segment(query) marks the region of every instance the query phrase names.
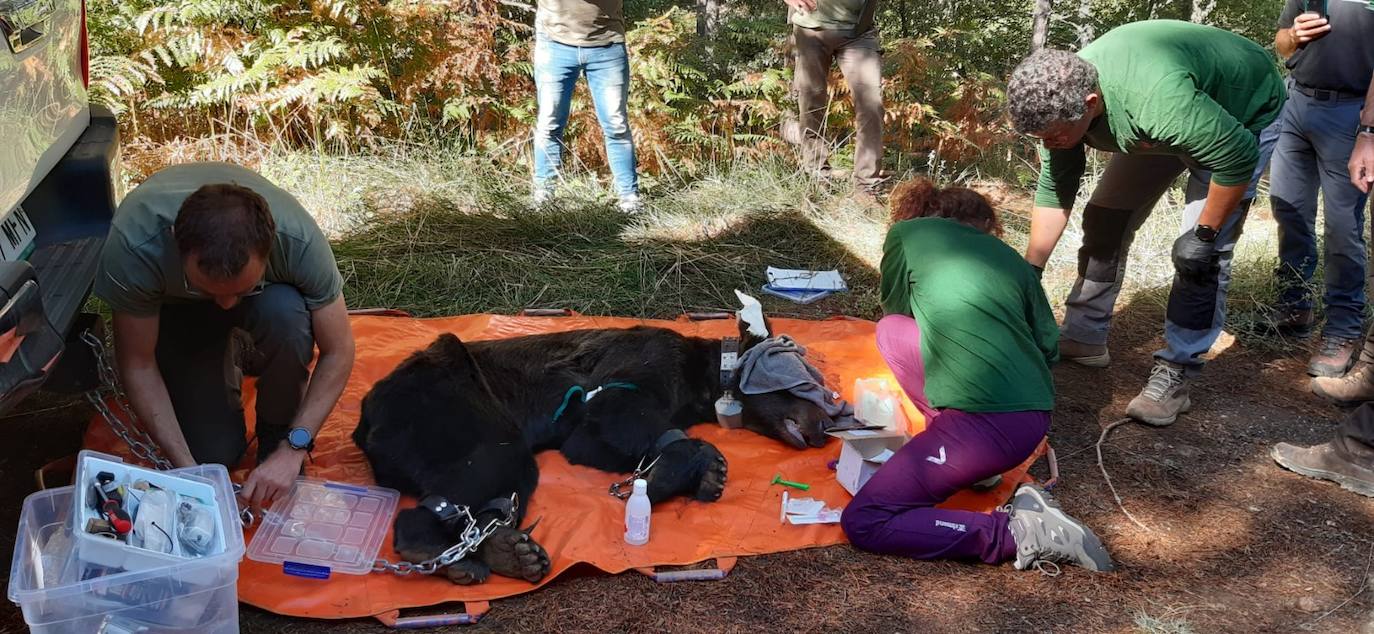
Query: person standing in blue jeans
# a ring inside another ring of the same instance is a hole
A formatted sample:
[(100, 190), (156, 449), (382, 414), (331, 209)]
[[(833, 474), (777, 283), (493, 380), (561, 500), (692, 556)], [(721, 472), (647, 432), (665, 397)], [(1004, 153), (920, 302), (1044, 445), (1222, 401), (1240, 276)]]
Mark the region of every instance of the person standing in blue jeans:
[(1276, 324), (1282, 333), (1306, 336), (1314, 326), (1312, 294), (1308, 286), (1315, 272), (1318, 256), (1315, 226), (1319, 188), (1324, 202), (1325, 225), (1324, 246), (1325, 263), (1324, 296), (1326, 319), (1320, 347), (1310, 359), (1308, 373), (1315, 377), (1342, 377), (1354, 363), (1362, 330), (1365, 305), (1366, 244), (1363, 232), (1367, 195), (1353, 184), (1346, 166), (1355, 145), (1361, 109), (1374, 67), (1374, 7), (1367, 1), (1328, 2), (1327, 15), (1305, 11), (1307, 1), (1287, 0), (1274, 43), (1289, 69), (1288, 97), (1282, 116), (1282, 130), (1271, 172), (1271, 197), (1274, 214), (1280, 226), (1278, 276), (1280, 293)]
[(536, 16), (536, 39), (533, 62), (538, 111), (534, 134), (533, 202), (541, 205), (551, 198), (561, 171), (564, 146), (563, 139), (574, 89), (579, 76), (585, 73), (598, 121), (603, 133), (607, 159), (612, 172), (620, 210), (633, 214), (643, 208), (639, 194), (635, 153), (627, 108), (630, 70), (626, 47), (622, 0), (538, 0)]

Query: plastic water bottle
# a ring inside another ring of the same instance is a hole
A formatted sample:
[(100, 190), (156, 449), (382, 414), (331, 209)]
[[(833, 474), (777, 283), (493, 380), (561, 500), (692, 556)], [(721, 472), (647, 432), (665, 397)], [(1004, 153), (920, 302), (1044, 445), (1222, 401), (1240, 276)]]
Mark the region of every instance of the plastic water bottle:
[(633, 492), (627, 503), (625, 519), (626, 531), (624, 536), (626, 543), (637, 546), (645, 544), (649, 540), (651, 504), (647, 496), (647, 482), (643, 479), (636, 479), (633, 484)]

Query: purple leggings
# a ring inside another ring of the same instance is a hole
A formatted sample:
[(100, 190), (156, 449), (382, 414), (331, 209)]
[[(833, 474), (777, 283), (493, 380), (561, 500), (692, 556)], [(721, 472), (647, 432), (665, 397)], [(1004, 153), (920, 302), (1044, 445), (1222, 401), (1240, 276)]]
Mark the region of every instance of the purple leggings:
[[(1033, 453), (1049, 430), (1050, 412), (1039, 411), (976, 413), (944, 408), (928, 419), (927, 428), (908, 442), (866, 483), (842, 513), (842, 527), (850, 541), (860, 549), (921, 559), (979, 559), (990, 564), (1014, 559), (1016, 550), (1005, 512), (982, 513), (934, 508), (938, 504), (972, 484), (1016, 467)], [(923, 394), (924, 377), (919, 345), (919, 327), (911, 317), (889, 315), (879, 322), (877, 333), (878, 348), (905, 392), (925, 412), (929, 407)]]

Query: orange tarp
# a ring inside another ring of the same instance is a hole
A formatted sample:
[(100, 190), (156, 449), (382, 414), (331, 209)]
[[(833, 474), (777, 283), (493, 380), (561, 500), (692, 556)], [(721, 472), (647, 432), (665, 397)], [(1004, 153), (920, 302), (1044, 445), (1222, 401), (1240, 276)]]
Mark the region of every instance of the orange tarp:
[[(551, 554), (552, 570), (542, 583), (547, 583), (580, 561), (612, 574), (657, 565), (683, 565), (719, 558), (779, 552), (838, 544), (846, 540), (838, 525), (791, 526), (779, 523), (781, 487), (769, 484), (774, 474), (813, 485), (810, 491), (791, 493), (821, 499), (834, 508), (846, 504), (850, 496), (837, 484), (827, 463), (839, 457), (840, 441), (802, 452), (745, 430), (726, 430), (712, 423), (690, 428), (689, 435), (709, 441), (720, 449), (728, 461), (729, 477), (724, 495), (715, 504), (675, 499), (653, 508), (651, 541), (643, 547), (627, 546), (623, 539), (623, 502), (607, 495), (607, 487), (624, 476), (569, 464), (557, 451), (539, 454), (540, 481), (525, 522), (540, 521), (532, 536)], [(582, 317), (520, 317), (476, 315), (450, 318), (425, 319), (379, 316), (352, 316), (358, 358), (347, 387), (321, 433), (306, 475), (345, 483), (372, 484), (372, 470), (349, 436), (357, 424), (362, 396), (411, 352), (427, 345), (441, 332), (451, 332), (468, 341), (579, 329), (651, 325), (669, 328), (687, 335), (716, 338), (737, 333), (734, 320), (696, 322)], [(493, 575), (487, 583), (471, 587), (455, 586), (441, 576), (337, 575), (323, 581), (286, 576), (279, 567), (245, 559), (240, 567), (239, 598), (244, 602), (279, 614), (319, 618), (377, 617), (391, 621), (398, 609), (466, 600), (470, 613), (484, 606), (481, 602), (528, 592), (538, 586)], [(774, 330), (790, 335), (807, 348), (809, 360), (823, 371), (829, 384), (850, 399), (855, 378), (891, 376), (874, 345), (874, 322), (849, 319), (814, 321), (774, 319)], [(1026, 471), (1038, 454), (1010, 473), (998, 490), (981, 495), (963, 491), (946, 506), (987, 511), (1006, 501), (1016, 483), (1028, 481)], [(97, 417), (87, 432), (85, 447), (128, 456), (128, 451)], [(923, 424), (909, 402), (905, 408), (916, 432)], [(379, 556), (396, 561), (389, 534)], [(252, 389), (245, 389), (246, 410), (252, 418)], [(415, 500), (403, 497), (401, 508), (413, 505)], [(241, 481), (246, 469), (233, 474)]]

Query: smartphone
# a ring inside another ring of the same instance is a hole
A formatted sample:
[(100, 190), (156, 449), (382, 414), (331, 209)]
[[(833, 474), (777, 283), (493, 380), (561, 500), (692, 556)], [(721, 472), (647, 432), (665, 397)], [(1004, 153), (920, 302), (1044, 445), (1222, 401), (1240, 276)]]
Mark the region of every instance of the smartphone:
[(1304, 0), (1304, 6), (1305, 12), (1316, 13), (1324, 18), (1329, 18), (1328, 9), (1328, 0)]

